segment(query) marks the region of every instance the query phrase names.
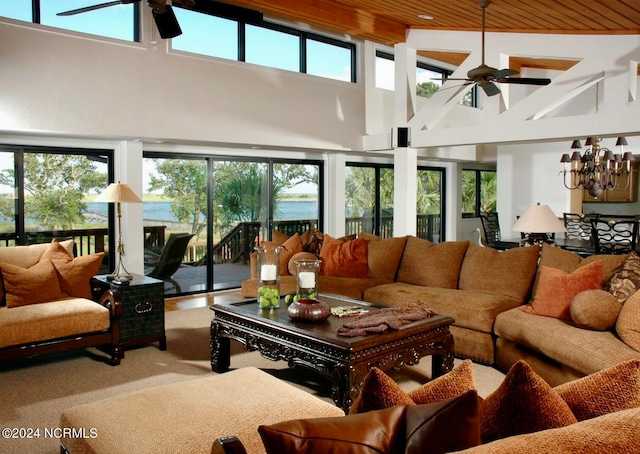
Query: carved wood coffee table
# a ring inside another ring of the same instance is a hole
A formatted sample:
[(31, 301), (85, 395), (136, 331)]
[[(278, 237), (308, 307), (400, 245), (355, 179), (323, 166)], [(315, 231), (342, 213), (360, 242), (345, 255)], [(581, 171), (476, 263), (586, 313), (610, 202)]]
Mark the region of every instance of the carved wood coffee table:
[[(287, 361), (290, 367), (305, 367), (318, 372), (329, 379), (332, 384), (332, 398), (336, 404), (347, 412), (361, 388), (365, 377), (371, 368), (376, 367), (386, 371), (406, 365), (416, 365), (423, 356), (432, 355), (432, 371), (434, 378), (451, 370), (453, 366), (453, 337), (448, 328), (455, 321), (451, 317), (439, 315), (405, 325), (401, 329), (351, 338), (337, 335), (336, 330), (341, 324), (350, 322), (351, 318), (331, 316), (324, 322), (295, 322), (290, 319), (284, 301), (279, 309), (261, 310), (255, 299), (235, 302), (217, 302), (209, 308), (215, 313), (211, 325), (211, 335), (210, 342), (212, 371), (221, 373), (228, 371), (230, 366), (230, 339), (238, 340), (248, 351), (258, 350), (266, 359)], [(320, 295), (319, 299), (332, 306), (351, 306), (361, 304), (373, 312), (382, 308), (336, 295)]]

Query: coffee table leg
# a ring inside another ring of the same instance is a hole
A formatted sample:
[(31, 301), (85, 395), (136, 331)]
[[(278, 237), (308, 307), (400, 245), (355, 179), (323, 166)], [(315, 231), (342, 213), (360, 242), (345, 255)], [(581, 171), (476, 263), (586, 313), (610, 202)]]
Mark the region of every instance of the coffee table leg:
[(217, 323), (213, 321), (211, 322), (210, 337), (211, 367), (213, 372), (221, 373), (229, 370), (230, 364), (230, 338), (219, 336)]
[(432, 379), (436, 378), (449, 372), (453, 369), (454, 356), (453, 351), (454, 343), (453, 336), (450, 332), (442, 342), (442, 354), (432, 354)]

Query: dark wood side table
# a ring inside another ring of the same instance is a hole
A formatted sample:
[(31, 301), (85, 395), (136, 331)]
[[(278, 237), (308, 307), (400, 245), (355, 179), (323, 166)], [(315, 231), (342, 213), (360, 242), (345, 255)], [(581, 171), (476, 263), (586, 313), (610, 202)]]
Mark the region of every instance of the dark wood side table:
[(120, 320), (120, 339), (123, 348), (155, 342), (159, 342), (159, 350), (166, 350), (165, 320), (164, 307), (164, 281), (141, 275), (134, 274), (132, 279), (128, 285), (117, 285), (107, 279), (107, 275), (99, 275), (94, 277), (104, 289), (116, 289), (121, 296), (123, 305), (123, 314)]

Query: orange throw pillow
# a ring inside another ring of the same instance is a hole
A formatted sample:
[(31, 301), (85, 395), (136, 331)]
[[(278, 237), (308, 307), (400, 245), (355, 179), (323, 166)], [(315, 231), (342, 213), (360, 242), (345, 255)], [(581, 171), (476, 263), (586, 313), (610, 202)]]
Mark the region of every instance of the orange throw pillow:
[(104, 252), (95, 254), (77, 257), (75, 259), (66, 261), (60, 260), (52, 260), (54, 266), (58, 275), (58, 279), (62, 292), (70, 296), (82, 298), (92, 299), (91, 284), (91, 278), (96, 275), (103, 261)]
[(322, 274), (329, 276), (339, 276), (353, 278), (367, 278), (368, 274), (368, 242), (364, 239), (360, 238), (344, 242), (325, 234), (320, 255), (322, 262)]
[(50, 260), (45, 259), (27, 269), (14, 265), (6, 263), (0, 263), (0, 270), (2, 273), (6, 295), (6, 304), (8, 308), (16, 307), (25, 305), (42, 303), (64, 298), (65, 296), (62, 292), (57, 278), (55, 268)]
[(575, 296), (586, 290), (596, 290), (601, 289), (603, 278), (603, 261), (597, 261), (581, 267), (571, 273), (566, 272), (558, 269), (542, 266), (539, 275), (535, 295), (530, 306), (521, 306), (521, 310), (531, 314), (540, 315), (563, 319), (571, 320), (570, 305)]

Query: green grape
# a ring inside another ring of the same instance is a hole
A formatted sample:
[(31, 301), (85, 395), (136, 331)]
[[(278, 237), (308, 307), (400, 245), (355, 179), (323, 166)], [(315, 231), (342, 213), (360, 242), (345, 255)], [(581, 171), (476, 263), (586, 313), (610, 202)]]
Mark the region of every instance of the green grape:
[(267, 298), (263, 296), (262, 295), (259, 299), (259, 304), (261, 308), (269, 308), (271, 305), (270, 300)]
[(293, 301), (293, 296), (290, 294), (289, 294), (285, 296), (285, 303), (288, 305), (292, 303)]

